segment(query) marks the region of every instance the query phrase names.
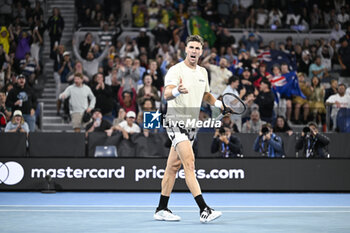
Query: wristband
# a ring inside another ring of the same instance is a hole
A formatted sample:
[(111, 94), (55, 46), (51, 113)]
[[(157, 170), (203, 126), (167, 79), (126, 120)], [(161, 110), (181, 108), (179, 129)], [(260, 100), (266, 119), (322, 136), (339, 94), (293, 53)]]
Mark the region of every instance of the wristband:
[(176, 87), (172, 89), (172, 95), (175, 97), (179, 96), (181, 94), (178, 90), (178, 87)]
[(214, 104), (214, 106), (221, 109), (223, 106), (222, 101), (218, 100), (216, 100)]

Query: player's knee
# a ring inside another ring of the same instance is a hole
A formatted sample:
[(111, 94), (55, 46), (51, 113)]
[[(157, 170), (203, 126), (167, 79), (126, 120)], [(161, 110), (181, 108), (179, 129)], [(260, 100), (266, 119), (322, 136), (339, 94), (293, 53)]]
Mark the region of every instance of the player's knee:
[(183, 163), (185, 172), (190, 171), (194, 171), (195, 169), (195, 165), (194, 160), (190, 160)]
[(171, 166), (171, 170), (175, 173), (179, 170), (181, 166), (181, 162), (180, 161), (176, 163), (175, 163)]

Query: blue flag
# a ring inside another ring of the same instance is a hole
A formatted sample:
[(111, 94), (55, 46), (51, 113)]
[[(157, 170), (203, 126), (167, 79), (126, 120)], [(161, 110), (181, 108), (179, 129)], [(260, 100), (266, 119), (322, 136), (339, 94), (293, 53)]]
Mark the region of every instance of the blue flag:
[(276, 99), (275, 97), (277, 104), (279, 101), (279, 96), (283, 96), (290, 97), (294, 95), (295, 96), (300, 96), (305, 99), (306, 98), (302, 92), (301, 91), (299, 84), (297, 75), (295, 71), (294, 71), (278, 76), (273, 77), (270, 81), (272, 85), (272, 89), (274, 94), (275, 94)]

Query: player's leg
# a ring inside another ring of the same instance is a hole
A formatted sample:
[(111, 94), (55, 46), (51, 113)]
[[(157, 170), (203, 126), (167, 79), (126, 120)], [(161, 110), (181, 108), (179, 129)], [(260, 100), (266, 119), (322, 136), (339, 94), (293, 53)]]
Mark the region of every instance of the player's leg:
[(174, 147), (171, 147), (164, 175), (162, 181), (161, 195), (160, 199), (159, 204), (154, 215), (154, 219), (158, 220), (171, 221), (178, 221), (182, 218), (172, 213), (168, 208), (168, 201), (174, 185), (177, 171), (179, 170), (181, 166), (181, 162), (179, 158), (178, 157), (177, 153), (174, 149)]
[(171, 193), (175, 182), (176, 177), (176, 173), (177, 173), (181, 166), (181, 161), (178, 156), (177, 152), (175, 151), (174, 147), (171, 147), (169, 155), (167, 162), (167, 164), (164, 175), (162, 181), (162, 187), (161, 194), (165, 196), (170, 196)]
[(195, 197), (201, 194), (201, 190), (199, 184), (195, 175), (195, 160), (194, 155), (191, 144), (189, 140), (184, 140), (186, 141), (179, 142), (176, 147), (176, 151), (178, 152), (181, 162), (183, 165), (184, 170), (185, 174), (185, 180), (188, 187), (194, 197)]
[(215, 211), (208, 206), (204, 200), (203, 195), (202, 197), (200, 186), (197, 179), (195, 175), (195, 160), (194, 155), (190, 141), (186, 140), (178, 143), (176, 147), (176, 151), (178, 152), (180, 158), (184, 169), (185, 175), (185, 180), (187, 185), (195, 199), (196, 202), (200, 209), (200, 222), (209, 222), (221, 216), (223, 214), (219, 211)]

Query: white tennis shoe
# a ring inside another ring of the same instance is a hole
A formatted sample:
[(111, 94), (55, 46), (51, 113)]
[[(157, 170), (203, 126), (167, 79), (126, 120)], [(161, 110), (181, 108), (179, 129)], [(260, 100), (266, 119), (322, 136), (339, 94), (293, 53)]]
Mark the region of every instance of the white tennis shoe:
[(181, 217), (172, 213), (169, 209), (163, 209), (165, 210), (160, 210), (155, 213), (154, 215), (154, 219), (160, 221), (180, 221), (181, 219)]
[(200, 215), (200, 222), (204, 223), (212, 221), (218, 218), (222, 215), (222, 212), (220, 211), (215, 211), (215, 210), (208, 207), (206, 207), (202, 213)]

